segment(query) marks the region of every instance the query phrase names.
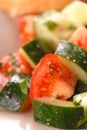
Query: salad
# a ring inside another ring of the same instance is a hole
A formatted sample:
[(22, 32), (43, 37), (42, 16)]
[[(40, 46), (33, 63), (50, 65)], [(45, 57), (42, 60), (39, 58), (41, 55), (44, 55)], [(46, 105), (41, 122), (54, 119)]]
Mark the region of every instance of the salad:
[[(28, 18), (28, 16), (23, 16), (15, 21), (20, 27), (20, 48), (17, 52), (4, 56), (0, 58), (0, 106), (11, 111), (19, 112), (23, 112), (28, 110), (31, 105), (34, 113), (34, 120), (39, 123), (58, 128), (65, 129), (82, 129), (86, 128), (87, 116), (87, 42), (86, 44), (87, 38), (87, 27), (86, 29), (87, 23), (86, 15), (87, 9), (87, 4), (79, 1), (75, 1), (65, 8), (59, 12), (54, 10), (48, 11), (38, 16), (35, 15)], [(28, 29), (29, 27), (31, 27), (29, 32)]]

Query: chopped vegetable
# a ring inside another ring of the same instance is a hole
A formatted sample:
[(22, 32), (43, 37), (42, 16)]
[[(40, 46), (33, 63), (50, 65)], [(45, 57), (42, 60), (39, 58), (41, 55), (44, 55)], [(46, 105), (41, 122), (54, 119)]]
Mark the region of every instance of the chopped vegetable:
[(28, 61), (18, 52), (14, 53), (16, 54), (12, 54), (2, 57), (0, 60), (1, 65), (0, 66), (0, 88), (1, 90), (10, 79), (12, 75), (17, 74), (28, 74), (26, 75), (31, 74), (32, 70), (32, 68), (29, 63), (30, 62), (26, 62)]
[(87, 116), (87, 91), (79, 94), (74, 95), (73, 98), (73, 102), (76, 106), (77, 105), (83, 106), (86, 118)]
[(58, 99), (50, 98), (37, 98), (33, 100), (33, 105), (34, 117), (35, 121), (46, 125), (49, 126), (50, 126), (63, 129), (75, 129), (77, 127), (79, 129), (81, 128), (85, 128), (85, 126), (84, 122), (78, 125), (81, 127), (78, 127), (77, 126), (77, 125), (79, 121), (83, 119), (84, 117), (84, 111), (82, 106), (75, 106), (72, 102), (68, 101), (63, 101)]
[(24, 45), (35, 37), (35, 34), (33, 25), (33, 21), (36, 16), (37, 15), (22, 15), (24, 16), (17, 17), (16, 21), (18, 25), (19, 29), (20, 37), (20, 46), (23, 46)]
[(80, 27), (76, 29), (74, 33), (73, 33), (69, 39), (70, 42), (75, 44), (79, 46), (87, 51), (87, 28), (83, 26), (80, 26)]
[[(18, 75), (14, 75), (10, 80), (4, 87), (1, 91), (0, 94), (0, 106), (12, 111), (23, 111), (29, 107), (29, 103), (30, 104), (28, 95), (30, 87), (29, 89), (29, 86), (30, 80), (29, 80), (30, 78), (29, 75), (27, 79), (25, 74), (25, 76)], [(24, 102), (27, 100), (27, 101), (25, 104)], [(28, 101), (27, 99), (28, 97)]]
[(82, 82), (87, 82), (87, 51), (86, 51), (78, 46), (74, 44), (68, 43), (70, 42), (63, 40), (65, 41), (60, 41), (60, 42), (56, 50), (55, 55), (56, 53), (59, 57), (60, 55), (61, 60), (66, 64), (67, 64), (67, 65), (73, 72), (74, 73), (75, 73), (79, 80), (84, 81)]
[[(25, 16), (21, 16), (17, 18), (17, 23), (19, 27), (20, 35), (20, 48), (17, 53), (9, 54), (1, 58), (0, 59), (0, 106), (6, 109), (13, 111), (22, 112), (29, 109), (31, 102), (33, 108), (35, 121), (50, 126), (63, 129), (73, 129), (86, 128), (85, 125), (87, 121), (87, 62), (87, 28), (86, 30), (87, 22), (87, 17), (86, 19), (87, 11), (87, 5), (79, 1), (76, 1), (62, 11), (59, 12), (54, 10), (47, 11), (39, 16), (33, 15)], [(34, 25), (32, 24), (34, 19)]]
[(87, 4), (84, 2), (82, 2), (77, 0), (72, 2), (70, 3), (72, 4), (70, 4), (64, 8), (61, 12), (63, 14), (67, 17), (68, 17), (68, 19), (72, 21), (76, 26), (87, 25), (87, 16), (86, 18), (87, 14)]
[(69, 37), (76, 28), (76, 26), (70, 21), (72, 20), (67, 19), (69, 18), (59, 12), (54, 10), (49, 10), (51, 11), (48, 11), (39, 16), (36, 17), (34, 21), (34, 27), (36, 35), (39, 38), (41, 45), (44, 47), (42, 48), (46, 50), (47, 48), (50, 49), (50, 53), (55, 51), (56, 47), (57, 47), (58, 43), (61, 39), (68, 39)]
[(43, 49), (40, 45), (37, 39), (34, 39), (32, 40), (28, 43), (20, 48), (19, 52), (21, 53), (21, 56), (22, 54), (29, 63), (30, 65), (31, 63), (32, 68), (36, 68), (35, 67), (42, 57), (46, 54)]
[(54, 54), (48, 54), (44, 56), (40, 61), (34, 70), (33, 73), (31, 80), (30, 87), (30, 94), (31, 102), (34, 98), (41, 97), (52, 97), (65, 100), (71, 97), (74, 93), (75, 87), (77, 82), (77, 78), (71, 70), (70, 72), (70, 69), (61, 61), (59, 57)]

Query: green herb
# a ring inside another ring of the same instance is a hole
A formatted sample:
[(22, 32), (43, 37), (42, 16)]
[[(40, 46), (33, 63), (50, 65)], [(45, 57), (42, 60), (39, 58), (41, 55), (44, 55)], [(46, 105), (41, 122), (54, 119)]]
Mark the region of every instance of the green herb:
[(5, 75), (8, 76), (12, 76), (18, 73), (14, 70), (11, 71), (10, 71)]
[(25, 79), (21, 82), (20, 82), (19, 86), (21, 90), (22, 94), (22, 97), (23, 99), (27, 97), (26, 96), (28, 93), (28, 88), (26, 83), (26, 79)]
[(26, 81), (26, 85), (29, 90), (30, 86), (31, 75), (21, 74), (16, 74), (14, 75), (13, 76), (10, 81), (11, 82), (21, 82)]
[(68, 30), (72, 30), (76, 29), (76, 27), (72, 25), (67, 28)]
[(56, 28), (57, 26), (58, 25), (54, 22), (52, 21), (48, 21), (44, 24), (51, 30), (52, 30)]
[(11, 61), (14, 66), (19, 66), (19, 64), (15, 56), (11, 54), (10, 53), (11, 59)]
[(74, 105), (77, 106), (81, 104), (82, 100), (78, 101), (80, 102), (74, 102)]
[(56, 67), (51, 64), (49, 67), (50, 67), (50, 70), (54, 70), (55, 68)]

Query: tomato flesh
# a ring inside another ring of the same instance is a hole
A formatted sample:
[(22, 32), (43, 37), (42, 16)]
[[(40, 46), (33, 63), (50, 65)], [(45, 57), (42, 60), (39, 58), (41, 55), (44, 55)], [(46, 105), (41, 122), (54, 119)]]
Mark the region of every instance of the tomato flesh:
[(75, 44), (86, 50), (87, 50), (87, 28), (83, 26), (82, 26), (78, 28), (77, 28), (70, 38), (69, 40), (70, 42)]
[(34, 69), (30, 85), (30, 95), (31, 103), (33, 99), (39, 97), (52, 97), (66, 100), (67, 99), (71, 97), (73, 95), (75, 88), (77, 80), (77, 78), (70, 70), (59, 58), (59, 57), (54, 54), (47, 54), (47, 55), (43, 57), (35, 69)]
[(7, 83), (10, 78), (11, 78), (12, 74), (16, 73), (21, 74), (27, 74), (27, 75), (32, 73), (32, 67), (30, 65), (24, 58), (21, 54), (17, 52), (18, 53), (13, 53), (15, 54), (5, 56), (0, 59), (0, 88), (1, 88)]
[(18, 25), (19, 29), (20, 37), (20, 46), (22, 46), (31, 40), (35, 37), (35, 34), (33, 25), (33, 21), (35, 17), (35, 15), (26, 15), (18, 17), (16, 21)]

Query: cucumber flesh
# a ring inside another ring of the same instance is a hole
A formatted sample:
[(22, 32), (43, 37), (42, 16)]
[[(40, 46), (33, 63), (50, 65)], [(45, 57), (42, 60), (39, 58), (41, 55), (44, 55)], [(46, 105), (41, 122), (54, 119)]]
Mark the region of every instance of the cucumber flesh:
[(67, 64), (68, 67), (75, 73), (79, 80), (84, 81), (82, 82), (87, 82), (87, 51), (84, 50), (78, 46), (74, 44), (70, 43), (67, 41), (61, 41), (58, 45), (57, 50), (56, 48), (55, 54), (59, 56), (62, 61), (66, 64)]
[(64, 8), (61, 12), (62, 13), (65, 15), (67, 16), (65, 17), (68, 17), (76, 26), (87, 25), (87, 4), (83, 2), (79, 1), (73, 1), (73, 2)]
[[(72, 129), (76, 128), (77, 124), (79, 121), (80, 120), (84, 118), (84, 111), (83, 107), (79, 106), (78, 107), (74, 105), (73, 104), (72, 102), (68, 101), (64, 101), (56, 99), (50, 98), (37, 98), (39, 99), (34, 99), (33, 102), (34, 117), (35, 121), (46, 125), (58, 128), (65, 129)], [(80, 127), (80, 128), (84, 128), (84, 125)]]
[(34, 21), (34, 26), (35, 32), (40, 41), (40, 42), (44, 49), (45, 47), (50, 48), (51, 51), (54, 52), (58, 44), (58, 41), (61, 39), (65, 39), (69, 38), (69, 37), (74, 30), (75, 30), (76, 26), (73, 24), (72, 23), (68, 18), (69, 17), (67, 17), (59, 12), (54, 10), (49, 10), (51, 11), (48, 11), (37, 17)]
[(73, 102), (76, 106), (77, 105), (83, 106), (85, 112), (85, 116), (87, 116), (87, 92), (82, 92), (84, 93), (77, 94), (73, 96)]

